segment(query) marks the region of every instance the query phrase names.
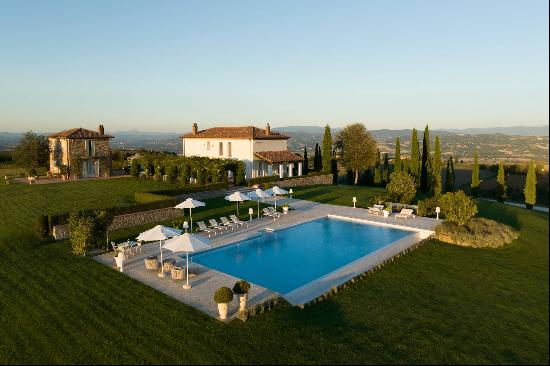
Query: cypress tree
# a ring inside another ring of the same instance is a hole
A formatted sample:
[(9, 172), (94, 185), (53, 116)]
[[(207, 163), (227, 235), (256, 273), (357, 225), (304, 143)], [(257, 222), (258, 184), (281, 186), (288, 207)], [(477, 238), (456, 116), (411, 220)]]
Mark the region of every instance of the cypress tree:
[(338, 171), (337, 160), (333, 158), (332, 160), (331, 158), (331, 170), (333, 177), (333, 184), (336, 185), (338, 184)]
[(313, 162), (313, 166), (314, 170), (318, 170), (319, 168), (318, 164), (319, 160), (319, 155), (318, 157), (319, 151), (319, 145), (320, 144), (316, 143), (315, 148), (314, 158)]
[(504, 166), (502, 162), (499, 163), (499, 168), (497, 176), (497, 200), (500, 202), (504, 202), (506, 198), (507, 189), (506, 184), (506, 180)]
[(322, 153), (321, 146), (319, 145), (316, 147), (318, 148), (318, 152), (317, 157), (318, 161), (317, 162), (318, 170), (322, 170)]
[(414, 128), (412, 132), (411, 141), (411, 155), (410, 168), (409, 166), (411, 176), (413, 176), (418, 187), (420, 183), (419, 174), (420, 170), (419, 153), (419, 145), (417, 133), (417, 130)]
[(380, 169), (380, 153), (379, 149), (377, 149), (375, 165), (374, 170), (375, 168), (374, 177), (374, 184), (376, 185), (380, 185), (382, 181), (382, 179)]
[(446, 177), (445, 184), (445, 191), (448, 192), (453, 192), (454, 190), (454, 183), (455, 179), (454, 174), (454, 169), (453, 160), (452, 156), (448, 159), (447, 164), (446, 172), (445, 179)]
[(396, 139), (395, 151), (394, 162), (394, 172), (401, 172), (402, 170), (402, 164), (400, 150), (400, 139), (398, 136)]
[(321, 167), (323, 172), (331, 172), (332, 146), (332, 140), (331, 131), (328, 123), (325, 127), (324, 135), (322, 145), (322, 167)]
[(402, 171), (405, 173), (410, 174), (410, 159), (403, 159), (402, 162), (401, 167), (402, 165)]
[(382, 181), (385, 186), (389, 181), (390, 171), (388, 153), (385, 153), (384, 156), (384, 161), (383, 170)]
[(441, 170), (441, 154), (440, 141), (439, 136), (436, 136), (435, 144), (435, 148), (433, 164), (433, 187), (435, 196), (438, 197), (441, 193), (442, 189)]
[(475, 147), (474, 150), (474, 158), (472, 171), (471, 186), (471, 191), (473, 196), (476, 197), (478, 196), (479, 187), (480, 183), (479, 174), (479, 169), (478, 156), (477, 147)]
[(308, 148), (304, 147), (304, 153), (303, 157), (304, 159), (303, 163), (302, 172), (303, 175), (307, 175), (308, 174), (309, 164), (307, 153), (307, 149)]
[(432, 171), (430, 151), (429, 136), (429, 128), (427, 124), (424, 131), (422, 158), (421, 163), (420, 186), (422, 192), (426, 193), (431, 190)]
[(529, 164), (525, 185), (524, 191), (525, 201), (526, 206), (528, 209), (532, 209), (536, 202), (536, 174), (534, 161), (531, 161)]

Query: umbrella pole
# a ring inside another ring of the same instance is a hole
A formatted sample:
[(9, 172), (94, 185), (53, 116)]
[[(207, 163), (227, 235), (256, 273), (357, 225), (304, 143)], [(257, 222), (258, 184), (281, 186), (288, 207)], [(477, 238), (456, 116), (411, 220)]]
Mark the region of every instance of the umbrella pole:
[(260, 217), (260, 200), (256, 201), (258, 202), (258, 207), (257, 214), (258, 220)]
[(240, 218), (239, 213), (239, 201), (237, 201), (237, 217)]
[(190, 220), (191, 224), (190, 226), (190, 230), (191, 234), (193, 232), (192, 229), (193, 225), (192, 214), (192, 210), (190, 207)]
[(161, 271), (158, 276), (160, 277), (164, 277), (164, 272), (163, 259), (162, 244), (162, 240), (160, 240), (159, 243), (160, 249), (161, 265)]
[(189, 285), (189, 268), (188, 270), (189, 265), (188, 254), (190, 252), (186, 252), (186, 284), (184, 285), (183, 286), (184, 289), (190, 289), (191, 287)]

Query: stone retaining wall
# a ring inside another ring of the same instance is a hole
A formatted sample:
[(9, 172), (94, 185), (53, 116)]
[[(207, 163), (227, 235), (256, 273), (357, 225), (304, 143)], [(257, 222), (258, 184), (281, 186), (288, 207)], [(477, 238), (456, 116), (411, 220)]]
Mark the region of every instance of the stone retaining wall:
[[(160, 221), (181, 217), (183, 214), (182, 210), (169, 207), (168, 208), (146, 211), (135, 213), (116, 216), (113, 220), (113, 222), (109, 228), (109, 231), (118, 230)], [(68, 239), (69, 235), (68, 224), (62, 225), (54, 226), (53, 231), (53, 235), (56, 240), (63, 240)]]
[(313, 185), (328, 185), (333, 183), (333, 174), (328, 174), (326, 175), (304, 176), (303, 177), (290, 179), (279, 181), (273, 183), (283, 188), (290, 187), (302, 186)]

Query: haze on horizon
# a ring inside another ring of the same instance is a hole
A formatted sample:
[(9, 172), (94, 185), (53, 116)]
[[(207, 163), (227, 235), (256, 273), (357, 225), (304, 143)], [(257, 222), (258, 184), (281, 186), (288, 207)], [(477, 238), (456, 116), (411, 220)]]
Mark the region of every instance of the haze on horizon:
[(548, 124), (549, 92), (548, 1), (473, 1), (445, 2), (429, 0), (357, 1), (334, 2), (326, 1), (229, 2), (212, 0), (199, 2), (165, 1), (13, 1), (0, 2), (0, 131), (53, 131), (76, 127), (94, 128), (100, 120), (109, 131), (137, 129), (141, 131), (187, 131), (195, 120), (201, 128), (223, 125), (264, 124), (269, 121), (273, 127), (329, 124), (336, 127), (355, 121), (364, 122), (369, 129), (422, 127), (428, 122), (435, 129), (484, 127), (539, 126)]

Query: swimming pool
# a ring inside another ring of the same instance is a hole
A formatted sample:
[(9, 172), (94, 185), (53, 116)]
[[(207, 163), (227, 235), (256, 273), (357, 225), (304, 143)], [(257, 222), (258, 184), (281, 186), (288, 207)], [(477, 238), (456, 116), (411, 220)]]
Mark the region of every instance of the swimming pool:
[(196, 254), (191, 257), (194, 262), (241, 279), (246, 280), (284, 295), (357, 260), (400, 239), (415, 234), (410, 231), (402, 230), (389, 227), (372, 225), (346, 220), (327, 217), (274, 232), (264, 232), (258, 236), (219, 248)]

